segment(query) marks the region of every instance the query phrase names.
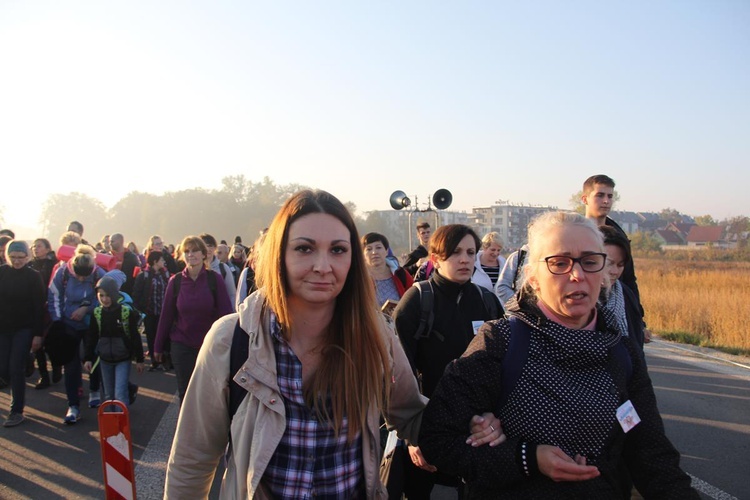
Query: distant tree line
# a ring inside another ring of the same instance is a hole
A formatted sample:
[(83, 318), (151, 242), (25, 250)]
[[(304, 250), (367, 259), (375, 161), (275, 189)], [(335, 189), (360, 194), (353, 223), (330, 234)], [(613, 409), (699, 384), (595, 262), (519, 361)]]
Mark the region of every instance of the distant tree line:
[[(267, 227), (282, 204), (291, 194), (308, 187), (297, 184), (277, 185), (268, 176), (256, 183), (241, 175), (223, 177), (221, 189), (212, 190), (196, 188), (156, 195), (137, 191), (131, 192), (109, 209), (99, 200), (86, 194), (76, 192), (50, 195), (44, 203), (39, 222), (43, 228), (41, 236), (48, 238), (56, 249), (60, 237), (71, 220), (79, 220), (84, 226), (84, 239), (93, 244), (107, 234), (118, 232), (124, 234), (126, 242), (133, 241), (141, 251), (150, 236), (158, 234), (168, 243), (178, 244), (186, 235), (208, 232), (219, 240), (224, 239), (231, 245), (238, 234), (246, 245), (251, 245), (263, 228)], [(344, 202), (355, 218), (360, 235), (370, 231), (381, 232), (388, 237), (394, 250), (404, 251), (408, 245), (408, 234), (390, 234), (385, 220), (375, 211), (359, 216), (354, 203)]]
[(44, 237), (50, 238), (55, 247), (57, 241), (71, 220), (77, 220), (84, 224), (84, 238), (91, 243), (101, 240), (102, 235), (121, 232), (127, 241), (134, 241), (140, 250), (151, 235), (158, 234), (167, 242), (178, 244), (184, 236), (206, 232), (210, 233), (220, 240), (225, 238), (231, 245), (238, 234), (246, 245), (252, 244), (261, 229), (267, 227), (284, 200), (293, 193), (305, 187), (296, 184), (276, 185), (267, 176), (260, 182), (253, 182), (242, 175), (223, 177), (221, 189), (211, 190), (196, 188), (157, 195), (135, 191), (128, 194), (108, 210), (100, 200), (81, 193), (53, 194), (45, 201), (39, 221), (43, 228)]

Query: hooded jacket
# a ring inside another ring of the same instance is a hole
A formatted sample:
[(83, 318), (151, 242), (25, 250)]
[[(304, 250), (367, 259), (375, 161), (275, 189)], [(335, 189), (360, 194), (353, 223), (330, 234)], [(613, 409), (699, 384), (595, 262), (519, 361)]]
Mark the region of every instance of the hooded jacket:
[[(480, 259), (484, 252), (482, 249), (477, 254), (475, 265), (475, 270), (472, 276), (471, 281), (476, 284), (496, 293), (497, 293), (488, 274), (483, 270)], [(505, 263), (505, 258), (499, 255), (497, 259), (497, 264), (501, 272)]]
[[(95, 290), (95, 284), (105, 274), (104, 270), (96, 266), (91, 274), (82, 280), (78, 280), (69, 261), (57, 268), (48, 289), (48, 307), (51, 321), (62, 321), (75, 330), (87, 330), (89, 323), (90, 314), (98, 303)], [(73, 312), (84, 305), (87, 309), (87, 313), (82, 320), (78, 321), (72, 319)]]

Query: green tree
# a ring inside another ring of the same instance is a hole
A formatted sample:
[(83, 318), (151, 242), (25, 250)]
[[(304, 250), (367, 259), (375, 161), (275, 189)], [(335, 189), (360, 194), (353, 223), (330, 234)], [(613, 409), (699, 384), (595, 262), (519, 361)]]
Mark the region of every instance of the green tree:
[(683, 217), (681, 213), (675, 209), (673, 209), (668, 207), (660, 211), (659, 215), (661, 219), (668, 221), (672, 223), (680, 223), (683, 221)]
[(96, 241), (98, 237), (88, 235), (96, 235), (106, 227), (107, 217), (106, 207), (100, 200), (78, 192), (74, 192), (67, 194), (53, 194), (49, 196), (43, 205), (39, 221), (43, 229), (42, 233), (54, 243), (67, 228), (68, 224), (71, 220), (77, 220), (83, 223), (85, 232), (84, 238), (90, 237), (92, 241)]
[(697, 225), (702, 226), (716, 226), (719, 222), (715, 221), (711, 215), (706, 214), (706, 215), (699, 216), (695, 217), (695, 221)]
[(638, 231), (630, 235), (631, 243), (631, 247), (634, 252), (661, 252), (661, 245), (658, 239), (650, 233), (643, 231)]
[(163, 217), (163, 197), (152, 194), (135, 191), (128, 194), (114, 205), (109, 211), (108, 229), (105, 233), (110, 234), (116, 232), (123, 234), (126, 242), (134, 241), (139, 250), (143, 249), (148, 238), (155, 233), (161, 235), (161, 229), (165, 228)]
[(739, 234), (745, 232), (750, 231), (750, 219), (746, 216), (735, 216), (725, 220), (721, 223), (727, 226), (727, 232), (734, 234)]

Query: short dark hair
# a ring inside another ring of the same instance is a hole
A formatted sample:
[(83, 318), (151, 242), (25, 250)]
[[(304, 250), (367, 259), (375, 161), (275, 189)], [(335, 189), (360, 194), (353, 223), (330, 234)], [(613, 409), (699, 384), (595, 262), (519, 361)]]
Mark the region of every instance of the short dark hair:
[(215, 238), (211, 235), (207, 233), (203, 233), (199, 236), (207, 246), (217, 247), (217, 242)]
[(426, 221), (422, 221), (424, 222), (419, 222), (416, 226), (417, 229), (422, 229), (429, 228), (431, 227), (429, 223)]
[(8, 228), (4, 229), (1, 229), (0, 231), (0, 235), (5, 235), (10, 237), (11, 239), (15, 239), (15, 233), (10, 229), (6, 229)]
[(430, 253), (437, 256), (441, 260), (447, 260), (454, 252), (456, 248), (465, 236), (471, 235), (475, 243), (475, 249), (478, 250), (481, 246), (481, 241), (475, 231), (468, 226), (461, 224), (450, 224), (439, 227), (432, 235), (430, 239)]
[(149, 266), (153, 266), (159, 259), (163, 258), (163, 253), (159, 251), (154, 250), (154, 251), (149, 252), (147, 258), (147, 262)]
[(74, 231), (76, 232), (81, 236), (82, 236), (84, 231), (84, 227), (83, 224), (76, 220), (72, 220), (68, 225), (68, 230), (72, 232), (71, 226), (75, 226), (81, 231)]
[(375, 242), (381, 242), (384, 246), (387, 251), (390, 247), (388, 239), (383, 235), (379, 233), (374, 232), (370, 232), (361, 237), (362, 246), (364, 247)]
[(604, 225), (599, 226), (599, 228), (604, 237), (604, 245), (614, 245), (620, 247), (622, 250), (626, 261), (631, 260), (631, 251), (630, 244), (627, 238), (613, 227)]
[(606, 175), (602, 174), (598, 174), (589, 177), (583, 184), (583, 194), (587, 194), (591, 190), (593, 189), (596, 184), (602, 184), (610, 187), (614, 189), (615, 187), (615, 181), (610, 177)]
[(52, 250), (50, 241), (48, 239), (44, 238), (38, 238), (34, 240), (33, 244), (35, 245), (40, 242), (44, 245), (46, 249), (51, 250)]

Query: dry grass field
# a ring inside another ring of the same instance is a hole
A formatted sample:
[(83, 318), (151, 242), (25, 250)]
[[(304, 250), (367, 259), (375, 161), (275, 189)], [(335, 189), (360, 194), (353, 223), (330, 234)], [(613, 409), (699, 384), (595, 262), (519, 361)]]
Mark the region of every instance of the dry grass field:
[(645, 310), (645, 319), (650, 329), (657, 334), (702, 345), (732, 348), (750, 355), (750, 262), (685, 262), (650, 259), (635, 259), (635, 264), (642, 304)]

